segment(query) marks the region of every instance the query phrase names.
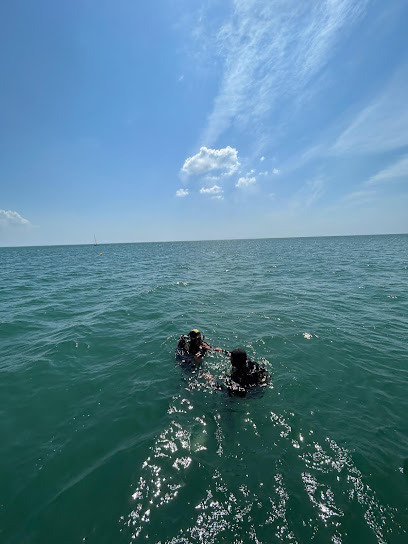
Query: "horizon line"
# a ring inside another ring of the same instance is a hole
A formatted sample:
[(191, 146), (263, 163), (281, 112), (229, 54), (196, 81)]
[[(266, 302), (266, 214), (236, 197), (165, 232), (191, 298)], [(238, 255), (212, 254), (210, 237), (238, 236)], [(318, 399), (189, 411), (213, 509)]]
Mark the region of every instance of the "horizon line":
[(400, 236), (407, 235), (408, 233), (379, 233), (375, 234), (349, 234), (327, 235), (286, 236), (270, 237), (240, 238), (224, 238), (208, 239), (186, 240), (169, 240), (122, 242), (100, 242), (95, 246), (94, 242), (82, 243), (50, 244), (30, 245), (0, 245), (0, 248), (18, 248), (39, 247), (62, 247), (85, 246), (94, 246), (96, 247), (104, 245), (135, 244), (147, 244), (170, 243), (192, 243), (201, 242), (236, 241), (269, 240), (299, 239), (320, 238), (360, 237), (371, 236)]

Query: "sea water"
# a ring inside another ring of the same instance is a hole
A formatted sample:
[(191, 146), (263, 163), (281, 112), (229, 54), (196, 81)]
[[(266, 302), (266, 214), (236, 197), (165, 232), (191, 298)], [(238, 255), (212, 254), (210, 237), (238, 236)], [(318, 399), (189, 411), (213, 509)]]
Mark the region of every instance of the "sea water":
[[(408, 269), (408, 235), (378, 236), (43, 247), (0, 248), (0, 542), (5, 543), (251, 543), (402, 543), (408, 541)], [(178, 338), (192, 328), (200, 328), (209, 343), (226, 349), (243, 348), (270, 373), (270, 384), (260, 393), (237, 399), (212, 388), (206, 372), (219, 380), (230, 370), (228, 358), (220, 353), (207, 353), (201, 369), (182, 368), (173, 357)]]

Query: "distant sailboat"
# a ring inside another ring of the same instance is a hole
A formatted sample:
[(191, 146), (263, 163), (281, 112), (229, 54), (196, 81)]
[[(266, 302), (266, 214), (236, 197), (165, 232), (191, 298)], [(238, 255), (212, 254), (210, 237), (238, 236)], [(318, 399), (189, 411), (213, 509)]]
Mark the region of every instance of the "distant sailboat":
[(95, 234), (94, 235), (94, 245), (97, 246), (98, 245), (97, 242)]

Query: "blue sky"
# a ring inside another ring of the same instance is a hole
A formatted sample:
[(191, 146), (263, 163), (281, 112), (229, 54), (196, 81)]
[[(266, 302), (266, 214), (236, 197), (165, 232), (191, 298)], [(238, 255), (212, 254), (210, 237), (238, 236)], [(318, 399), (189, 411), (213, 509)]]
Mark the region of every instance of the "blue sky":
[(92, 243), (94, 232), (99, 242), (122, 242), (389, 233), (408, 232), (408, 3), (404, 0), (333, 0), (308, 2), (287, 0), (204, 1), (186, 0), (117, 1), (73, 0), (69, 2), (3, 0), (0, 5), (0, 150), (0, 245), (26, 245)]

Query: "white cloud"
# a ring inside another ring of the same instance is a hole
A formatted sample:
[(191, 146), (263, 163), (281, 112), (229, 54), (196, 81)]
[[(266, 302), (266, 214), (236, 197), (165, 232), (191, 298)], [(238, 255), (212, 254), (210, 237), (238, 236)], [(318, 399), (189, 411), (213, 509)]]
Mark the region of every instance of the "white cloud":
[(268, 171), (261, 171), (263, 172), (259, 172), (258, 175), (259, 176), (266, 176), (268, 175)]
[(382, 170), (373, 176), (368, 180), (365, 183), (367, 186), (380, 184), (388, 181), (394, 179), (405, 178), (408, 182), (408, 155), (405, 155), (390, 166)]
[(248, 173), (247, 171), (246, 177), (253, 176), (251, 175), (255, 173), (255, 172), (254, 168), (253, 170), (252, 168)]
[(367, 154), (383, 152), (408, 146), (408, 111), (406, 107), (406, 90), (408, 86), (408, 69), (404, 68), (394, 76), (390, 83), (382, 93), (367, 106), (362, 109), (348, 127), (338, 138), (331, 151), (336, 154)]
[(0, 227), (17, 226), (30, 226), (31, 224), (27, 219), (23, 218), (20, 214), (15, 211), (7, 210), (0, 209)]
[(256, 178), (254, 177), (241, 177), (242, 178), (239, 178), (237, 184), (236, 182), (236, 187), (247, 187), (256, 183)]
[(201, 147), (199, 153), (186, 159), (182, 168), (181, 173), (188, 175), (201, 175), (212, 171), (219, 170), (228, 175), (234, 173), (239, 166), (238, 153), (236, 149), (229, 146), (225, 148), (219, 149), (210, 149), (206, 147)]
[(274, 175), (278, 175), (280, 174), (280, 170), (276, 168), (274, 168), (272, 172)]
[(261, 157), (260, 158), (260, 162), (263, 162), (265, 159), (265, 157), (263, 156)]
[(220, 195), (223, 193), (223, 189), (219, 186), (215, 185), (213, 187), (209, 188), (202, 187), (200, 190), (201, 195), (202, 194), (206, 194), (214, 196), (215, 195)]
[(189, 193), (188, 189), (184, 189), (182, 188), (176, 191), (176, 196), (179, 197), (184, 197), (188, 195)]
[(213, 33), (201, 34), (202, 48), (217, 51), (224, 66), (219, 93), (214, 102), (202, 139), (207, 144), (213, 143), (234, 123), (245, 129), (277, 108), (283, 96), (296, 100), (307, 95), (307, 87), (314, 82), (331, 57), (339, 40), (344, 38), (349, 30), (363, 15), (367, 1), (341, 0), (321, 1), (312, 3), (289, 0), (280, 3), (258, 0), (235, 0), (231, 18), (221, 27), (216, 40), (212, 42)]

